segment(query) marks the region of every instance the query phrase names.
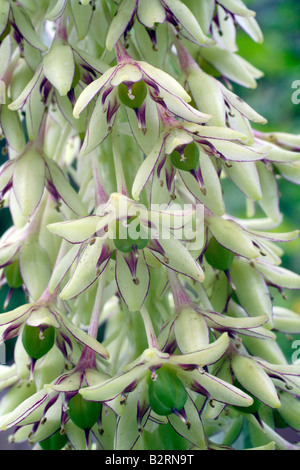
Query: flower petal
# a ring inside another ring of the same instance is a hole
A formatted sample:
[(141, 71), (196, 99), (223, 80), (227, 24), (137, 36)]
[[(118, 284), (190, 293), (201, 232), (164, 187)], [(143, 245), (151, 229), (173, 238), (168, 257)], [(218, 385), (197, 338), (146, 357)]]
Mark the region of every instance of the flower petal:
[(277, 408), (281, 405), (277, 395), (276, 389), (272, 381), (264, 371), (262, 367), (257, 364), (252, 358), (237, 354), (233, 356), (231, 363), (234, 375), (242, 386), (261, 401), (272, 408)]
[(257, 258), (259, 254), (258, 250), (254, 246), (247, 232), (238, 224), (231, 220), (220, 217), (214, 216), (208, 216), (206, 219), (208, 227), (214, 237), (220, 244), (229, 250), (241, 256), (252, 259), (253, 258)]
[(165, 136), (163, 134), (156, 143), (152, 150), (143, 162), (139, 168), (135, 177), (134, 182), (132, 188), (132, 195), (135, 200), (139, 200), (139, 196), (146, 184), (154, 170), (157, 162), (163, 150), (164, 144), (164, 140)]
[(5, 415), (0, 418), (0, 429), (3, 430), (10, 428), (22, 423), (22, 425), (35, 422), (37, 420), (39, 420), (42, 415), (43, 410), (41, 408), (42, 406), (48, 398), (48, 394), (45, 390), (41, 390), (36, 393), (24, 401), (11, 412)]
[(200, 369), (195, 369), (197, 370), (186, 372), (178, 372), (178, 375), (185, 384), (190, 388), (202, 394), (204, 393), (214, 400), (236, 406), (249, 406), (253, 403), (253, 399), (248, 395), (233, 385), (219, 378)]
[(110, 379), (98, 385), (94, 386), (88, 387), (81, 389), (79, 393), (88, 400), (93, 401), (98, 401), (105, 402), (109, 401), (113, 399), (119, 395), (132, 384), (137, 383), (142, 376), (143, 372), (147, 369), (146, 363), (141, 365), (137, 365), (127, 372), (123, 374)]
[(109, 359), (109, 353), (104, 346), (100, 343), (94, 338), (80, 328), (74, 325), (68, 317), (61, 314), (58, 319), (62, 326), (67, 330), (68, 334), (70, 334), (78, 341), (84, 345), (93, 350), (105, 359)]
[(103, 246), (103, 242), (100, 238), (96, 238), (95, 244), (86, 246), (80, 258), (73, 274), (69, 282), (64, 288), (61, 293), (60, 297), (64, 300), (72, 298), (76, 296), (81, 292), (88, 288), (95, 281), (99, 275), (97, 269), (97, 265), (101, 250)]
[(35, 48), (43, 52), (47, 52), (47, 47), (44, 45), (38, 36), (31, 22), (31, 20), (25, 9), (19, 5), (12, 3), (11, 6), (13, 18), (13, 21), (17, 27), (20, 32), (27, 42)]
[(188, 37), (192, 37), (193, 40), (200, 44), (211, 43), (212, 41), (211, 39), (205, 36), (199, 24), (189, 8), (183, 3), (179, 0), (162, 0), (162, 3), (170, 10), (172, 14), (176, 19), (188, 35)]
[(147, 2), (138, 2), (137, 12), (137, 16), (140, 22), (147, 28), (155, 28), (157, 23), (164, 23), (166, 19), (166, 13), (164, 9), (160, 0), (152, 0), (150, 9)]
[(48, 180), (54, 187), (61, 198), (70, 208), (74, 213), (82, 217), (87, 216), (87, 210), (81, 199), (79, 195), (71, 185), (62, 170), (56, 162), (49, 158), (45, 157), (45, 159), (50, 175), (50, 181)]
[(30, 312), (30, 311), (34, 304), (33, 303), (29, 303), (18, 307), (15, 309), (11, 311), (2, 313), (0, 317), (0, 326), (3, 326), (16, 321), (21, 320), (21, 322), (25, 321)]
[(93, 215), (74, 220), (69, 220), (69, 221), (53, 223), (46, 227), (53, 233), (65, 239), (71, 243), (80, 243), (85, 241), (89, 238), (96, 233), (99, 222), (100, 217)]
[[(230, 270), (230, 275), (236, 289), (235, 292), (242, 306), (248, 314), (254, 317), (267, 314), (272, 323), (272, 303), (269, 290), (261, 274), (245, 260), (239, 259), (235, 259), (232, 264)], [(249, 282), (251, 285), (253, 289), (249, 290)]]
[(46, 251), (42, 246), (38, 244), (36, 237), (29, 236), (22, 245), (19, 256), (20, 262), (20, 270), (22, 278), (30, 295), (34, 300), (38, 300), (44, 291), (48, 284), (51, 276), (52, 268), (48, 253)]
[(72, 48), (68, 43), (58, 37), (54, 39), (49, 51), (43, 58), (43, 68), (45, 76), (49, 81), (58, 91), (61, 96), (65, 96), (70, 91), (75, 71), (75, 66)]

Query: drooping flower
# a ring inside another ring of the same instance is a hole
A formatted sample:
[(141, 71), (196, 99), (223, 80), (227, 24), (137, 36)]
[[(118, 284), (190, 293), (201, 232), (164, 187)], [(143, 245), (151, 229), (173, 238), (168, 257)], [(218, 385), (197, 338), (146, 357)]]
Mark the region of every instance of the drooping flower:
[(133, 25), (135, 20), (139, 21), (146, 29), (155, 48), (157, 46), (156, 37), (156, 29), (158, 25), (166, 22), (173, 26), (177, 32), (186, 38), (198, 44), (209, 44), (213, 41), (204, 34), (198, 22), (189, 8), (181, 2), (177, 0), (173, 1), (167, 0), (156, 0), (152, 2), (151, 12), (143, 0), (123, 0), (120, 5), (117, 12), (110, 25), (106, 39), (106, 46), (108, 50), (112, 49), (123, 35), (125, 40)]
[(169, 192), (172, 193), (172, 183), (176, 175), (189, 192), (215, 214), (220, 215), (224, 214), (224, 206), (219, 175), (213, 161), (220, 161), (230, 166), (232, 162), (248, 163), (263, 159), (268, 155), (268, 147), (247, 146), (243, 142), (245, 135), (225, 127), (219, 127), (207, 125), (200, 125), (196, 123), (179, 122), (175, 119), (167, 118), (164, 122), (164, 128), (161, 132), (157, 142), (145, 159), (137, 172), (132, 189), (133, 198), (138, 199), (143, 189), (153, 174), (158, 180), (162, 179), (162, 170), (166, 171), (166, 180)]
[[(175, 235), (196, 216), (193, 207), (186, 210), (148, 210), (142, 205), (120, 194), (116, 193), (111, 195), (109, 201), (97, 210), (95, 214), (84, 218), (48, 225), (48, 229), (75, 245), (61, 262), (57, 269), (64, 275), (73, 263), (75, 268), (69, 281), (61, 293), (61, 298), (68, 299), (77, 295), (96, 281), (111, 260), (115, 258), (115, 273), (117, 285), (122, 298), (132, 311), (139, 310), (147, 295), (150, 281), (150, 274), (149, 267), (160, 265), (165, 265), (197, 281), (203, 281), (203, 273), (201, 267), (193, 258), (181, 240), (182, 232), (179, 238)], [(185, 236), (196, 236), (187, 231)], [(133, 281), (128, 283), (128, 274)], [(61, 277), (55, 275), (56, 280)]]
[(146, 62), (133, 60), (127, 53), (122, 45), (118, 44), (116, 48), (118, 64), (109, 69), (85, 88), (75, 103), (73, 115), (77, 118), (93, 99), (98, 95), (91, 115), (81, 153), (85, 154), (91, 151), (96, 147), (106, 138), (114, 123), (117, 111), (122, 103), (130, 109), (134, 110), (140, 128), (145, 132), (147, 131), (146, 114), (146, 107), (151, 106), (151, 118), (154, 122), (159, 121), (157, 106), (153, 106), (152, 102), (157, 103), (164, 107), (166, 113), (191, 122), (202, 123), (209, 119), (209, 115), (204, 114), (197, 110), (188, 103), (191, 99), (182, 86), (170, 75), (165, 72), (154, 67)]

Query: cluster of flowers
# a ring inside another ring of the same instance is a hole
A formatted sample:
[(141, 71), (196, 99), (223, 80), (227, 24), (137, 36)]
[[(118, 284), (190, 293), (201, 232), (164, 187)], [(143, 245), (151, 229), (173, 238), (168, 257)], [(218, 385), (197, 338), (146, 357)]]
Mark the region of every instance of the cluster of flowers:
[[(292, 334), (300, 333), (300, 316), (287, 309), (273, 305), (270, 289), (300, 289), (300, 276), (280, 266), (283, 252), (276, 243), (294, 240), (298, 233), (274, 233), (282, 220), (279, 204), (278, 178), (300, 183), (300, 137), (281, 133), (256, 132), (250, 123), (264, 124), (266, 120), (234, 93), (231, 82), (253, 89), (262, 73), (237, 54), (236, 29), (240, 26), (255, 42), (262, 42), (262, 34), (252, 12), (239, 0), (123, 0), (119, 2), (96, 0), (2, 0), (0, 4), (0, 120), (8, 157), (0, 170), (0, 195), (2, 206), (9, 209), (14, 224), (0, 238), (0, 281), (12, 290), (22, 287), (26, 295), (26, 304), (0, 314), (0, 342), (14, 339), (14, 363), (0, 366), (0, 388), (6, 392), (0, 404), (0, 430), (12, 429), (11, 442), (29, 441), (37, 449), (156, 449), (231, 449), (247, 422), (254, 449), (298, 449), (297, 444), (286, 441), (275, 430), (279, 422), (300, 431), (300, 363), (289, 364), (276, 340), (276, 331)], [(245, 219), (239, 219), (226, 212), (222, 184), (225, 179), (236, 185), (252, 210)], [(265, 215), (255, 217), (256, 205)]]

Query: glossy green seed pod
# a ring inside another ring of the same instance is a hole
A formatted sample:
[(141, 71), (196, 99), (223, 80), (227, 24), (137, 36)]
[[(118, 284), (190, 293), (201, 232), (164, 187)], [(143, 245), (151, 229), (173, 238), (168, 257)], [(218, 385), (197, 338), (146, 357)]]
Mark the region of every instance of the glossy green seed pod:
[(55, 433), (39, 443), (41, 448), (44, 450), (59, 450), (63, 449), (68, 442), (68, 438), (66, 434), (62, 434), (60, 433), (60, 429), (58, 429)]
[(182, 155), (175, 149), (170, 156), (172, 164), (177, 168), (184, 171), (189, 171), (196, 170), (199, 165), (199, 147), (195, 142), (191, 142), (184, 147), (184, 160), (182, 160)]
[(127, 86), (122, 82), (118, 87), (118, 95), (121, 102), (128, 107), (132, 109), (139, 109), (142, 105), (147, 95), (147, 87), (144, 81), (142, 80), (132, 83), (132, 90), (130, 96)]
[(259, 410), (261, 403), (259, 400), (243, 387), (242, 386), (236, 379), (234, 382), (234, 386), (238, 388), (245, 393), (246, 393), (253, 398), (253, 404), (247, 407), (244, 407), (234, 406), (235, 409), (240, 411), (244, 413), (251, 414), (257, 414)]
[(140, 230), (140, 225), (137, 226), (137, 231), (140, 231), (140, 236), (135, 239), (130, 237), (128, 232), (129, 228), (122, 228), (122, 238), (120, 234), (119, 224), (117, 221), (116, 237), (114, 240), (115, 247), (120, 251), (124, 253), (128, 253), (128, 252), (132, 251), (133, 247), (135, 247), (138, 249), (143, 249), (148, 245), (149, 240), (144, 232)]
[(207, 248), (205, 252), (205, 257), (208, 263), (213, 267), (222, 271), (225, 271), (229, 269), (234, 259), (235, 254), (225, 248), (216, 241), (214, 237), (212, 237), (209, 242)]
[(185, 405), (187, 398), (187, 394), (184, 386), (181, 381), (177, 376), (175, 371), (173, 371), (168, 365), (164, 365), (156, 370), (156, 378), (154, 381), (150, 376), (148, 383), (148, 392), (150, 405), (153, 411), (159, 415), (166, 416), (176, 411), (180, 411)]
[(29, 356), (33, 359), (37, 360), (44, 356), (53, 347), (55, 339), (55, 327), (51, 326), (45, 328), (42, 333), (42, 338), (41, 335), (41, 331), (39, 327), (35, 327), (25, 324), (22, 335), (22, 342), (25, 350)]
[(12, 263), (6, 266), (5, 265), (4, 272), (8, 286), (15, 289), (20, 287), (23, 285), (23, 281), (20, 272), (19, 265), (19, 261), (17, 260)]
[(78, 393), (69, 400), (68, 405), (68, 414), (71, 419), (75, 425), (82, 429), (87, 430), (91, 429), (96, 422), (99, 418), (101, 410), (102, 404), (98, 402), (88, 401), (84, 399), (80, 393)]

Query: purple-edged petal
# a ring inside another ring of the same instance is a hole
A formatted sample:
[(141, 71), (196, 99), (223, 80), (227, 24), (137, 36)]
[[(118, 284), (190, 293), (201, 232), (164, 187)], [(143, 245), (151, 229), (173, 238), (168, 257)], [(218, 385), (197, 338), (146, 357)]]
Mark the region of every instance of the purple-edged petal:
[(174, 362), (175, 363), (183, 368), (188, 365), (191, 366), (202, 366), (215, 363), (224, 355), (228, 348), (229, 344), (229, 337), (227, 333), (223, 333), (218, 339), (207, 346), (196, 351), (180, 355), (175, 355), (175, 354), (171, 356), (170, 363)]
[(163, 264), (173, 270), (189, 277), (201, 283), (204, 279), (204, 274), (200, 266), (181, 242), (175, 238), (170, 238), (168, 239), (159, 239), (159, 242), (163, 250), (162, 254), (156, 250), (152, 249), (151, 250), (154, 256)]
[(96, 238), (95, 243), (86, 245), (83, 251), (73, 274), (70, 280), (61, 293), (61, 298), (65, 300), (72, 298), (76, 296), (81, 292), (88, 288), (99, 276), (98, 265), (98, 261), (103, 245), (103, 240), (99, 238)]
[(137, 17), (140, 23), (141, 23), (147, 28), (154, 29), (158, 23), (164, 23), (166, 19), (166, 13), (164, 8), (160, 0), (152, 0), (150, 9), (148, 3), (142, 1), (138, 3), (137, 12)]
[(46, 227), (53, 233), (65, 239), (71, 243), (81, 243), (85, 241), (89, 238), (96, 233), (98, 224), (101, 222), (101, 218), (95, 215), (91, 215), (76, 220), (72, 220), (64, 222), (52, 223)]
[(56, 162), (49, 158), (45, 157), (46, 166), (49, 172), (46, 175), (49, 184), (52, 184), (59, 196), (70, 208), (74, 213), (82, 217), (87, 215), (87, 211), (85, 206), (81, 200), (77, 192), (73, 188), (68, 180), (62, 170)]
[(8, 324), (16, 322), (25, 322), (26, 319), (30, 313), (31, 310), (34, 305), (33, 303), (29, 303), (21, 306), (11, 311), (3, 313), (0, 316), (0, 326), (8, 325)]

